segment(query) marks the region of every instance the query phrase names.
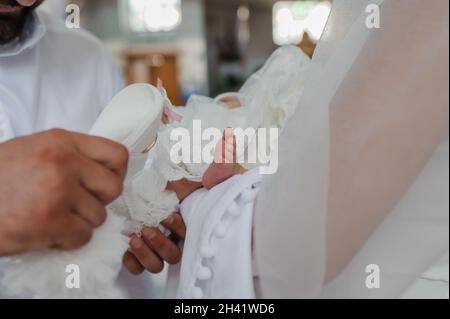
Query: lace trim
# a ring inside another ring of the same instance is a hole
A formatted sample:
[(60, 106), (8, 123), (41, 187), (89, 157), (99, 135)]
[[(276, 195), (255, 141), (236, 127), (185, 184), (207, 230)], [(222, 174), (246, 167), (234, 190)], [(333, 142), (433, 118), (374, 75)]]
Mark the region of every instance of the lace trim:
[(176, 210), (179, 203), (179, 201), (175, 193), (171, 191), (166, 191), (167, 181), (155, 169), (151, 168), (144, 171), (139, 175), (127, 186), (125, 191), (122, 196), (124, 205), (125, 205), (133, 222), (127, 225), (138, 234), (143, 226), (149, 226), (153, 227), (158, 226), (161, 222)]

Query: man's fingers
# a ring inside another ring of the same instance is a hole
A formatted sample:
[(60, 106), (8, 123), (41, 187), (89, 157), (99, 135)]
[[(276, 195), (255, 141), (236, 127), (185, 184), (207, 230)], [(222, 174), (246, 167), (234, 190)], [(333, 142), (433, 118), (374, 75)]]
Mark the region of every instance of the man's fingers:
[(186, 236), (186, 227), (184, 222), (180, 214), (178, 213), (174, 213), (161, 223), (164, 227), (170, 230), (172, 234), (176, 236), (176, 238), (181, 239), (179, 240), (184, 240)]
[(137, 276), (143, 273), (145, 269), (135, 256), (131, 253), (127, 251), (124, 255), (123, 258), (123, 264), (126, 269), (132, 274)]
[(90, 192), (101, 200), (105, 205), (110, 203), (116, 199), (123, 192), (123, 179), (119, 176), (109, 169), (96, 162), (87, 160), (83, 160), (79, 168), (82, 185)]
[(181, 252), (179, 248), (172, 242), (172, 240), (165, 236), (159, 229), (147, 227), (142, 230), (142, 235), (145, 242), (155, 253), (169, 264), (174, 265), (180, 262), (181, 258)]
[(81, 186), (76, 190), (74, 191), (73, 202), (73, 209), (78, 215), (89, 223), (92, 227), (96, 228), (102, 225), (106, 221), (107, 215), (106, 209), (103, 203), (99, 199), (95, 197), (89, 192)]
[(133, 235), (130, 241), (130, 250), (141, 264), (151, 273), (158, 273), (162, 271), (164, 267), (163, 260), (155, 253), (151, 250), (143, 240), (134, 235)]
[[(131, 236), (129, 252), (124, 255), (123, 264), (132, 274), (140, 274), (142, 271), (142, 266), (149, 271), (153, 273), (159, 273), (164, 267), (164, 261), (173, 265), (181, 262), (181, 251), (174, 242), (163, 234), (159, 229), (151, 227), (144, 227), (142, 230), (142, 239), (135, 235)], [(173, 235), (179, 239), (184, 239), (186, 234), (186, 228), (180, 214), (175, 213), (161, 224), (171, 231)]]
[(126, 175), (129, 155), (127, 149), (122, 145), (104, 138), (73, 133), (72, 138), (74, 143), (75, 143), (77, 150), (90, 159), (100, 163), (117, 173), (123, 180)]

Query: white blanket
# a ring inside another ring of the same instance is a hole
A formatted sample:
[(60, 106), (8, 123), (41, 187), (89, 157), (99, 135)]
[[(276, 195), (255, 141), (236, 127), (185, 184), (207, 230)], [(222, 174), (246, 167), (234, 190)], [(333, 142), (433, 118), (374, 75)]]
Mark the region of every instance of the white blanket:
[(172, 269), (172, 274), (178, 272), (176, 282), (173, 282), (169, 292), (169, 297), (186, 298), (212, 298), (216, 299), (245, 298), (255, 298), (253, 279), (252, 252), (252, 230), (254, 201), (258, 192), (261, 179), (258, 168), (243, 175), (237, 175), (209, 191), (202, 189), (191, 195), (181, 206), (181, 212), (187, 226), (187, 236), (180, 270)]

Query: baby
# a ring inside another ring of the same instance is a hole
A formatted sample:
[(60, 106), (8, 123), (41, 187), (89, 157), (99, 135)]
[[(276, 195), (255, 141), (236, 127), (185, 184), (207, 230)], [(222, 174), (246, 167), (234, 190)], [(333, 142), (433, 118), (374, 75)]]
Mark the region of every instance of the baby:
[[(150, 166), (142, 171), (126, 188), (120, 207), (128, 207), (128, 233), (139, 233), (143, 226), (155, 226), (176, 210), (180, 202), (196, 190), (203, 187), (210, 189), (237, 174), (242, 174), (248, 169), (259, 166), (261, 164), (249, 162), (245, 152), (251, 147), (262, 146), (257, 142), (258, 136), (251, 136), (246, 142), (244, 148), (237, 149), (236, 140), (232, 130), (238, 128), (245, 130), (250, 128), (255, 131), (260, 128), (277, 128), (282, 130), (298, 104), (303, 89), (305, 74), (310, 62), (309, 58), (297, 47), (290, 46), (280, 48), (274, 53), (261, 70), (251, 76), (239, 92), (223, 94), (215, 99), (201, 96), (192, 96), (185, 107), (173, 108), (160, 82), (158, 87), (165, 100), (165, 109), (162, 120), (164, 125), (160, 130)], [(224, 134), (211, 140), (202, 140), (200, 148), (190, 147), (181, 147), (181, 154), (174, 151), (181, 142), (174, 138), (174, 131), (190, 133), (188, 141), (193, 141), (196, 135), (204, 136), (205, 132), (198, 132), (197, 122), (204, 128), (214, 128)], [(213, 161), (209, 162), (204, 160), (205, 149), (214, 151)], [(198, 157), (201, 161), (186, 160), (185, 152), (189, 153), (188, 159)], [(182, 159), (174, 162), (174, 157)], [(215, 144), (215, 149), (210, 147)]]

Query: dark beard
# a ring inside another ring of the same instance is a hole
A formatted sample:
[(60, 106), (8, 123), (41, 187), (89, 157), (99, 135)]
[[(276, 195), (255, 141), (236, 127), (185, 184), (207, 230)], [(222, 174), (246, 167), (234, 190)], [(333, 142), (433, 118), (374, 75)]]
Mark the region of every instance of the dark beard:
[[(30, 7), (24, 7), (19, 11), (15, 13), (0, 13), (0, 45), (6, 44), (12, 41), (21, 36), (25, 25), (27, 21), (31, 15), (37, 5)], [(16, 4), (15, 1), (8, 0), (10, 1), (2, 1), (5, 2), (12, 2)]]
[(21, 35), (24, 28), (26, 22), (33, 11), (28, 8), (23, 8), (20, 13), (12, 15), (4, 14), (0, 14), (0, 45), (6, 44), (14, 40)]

